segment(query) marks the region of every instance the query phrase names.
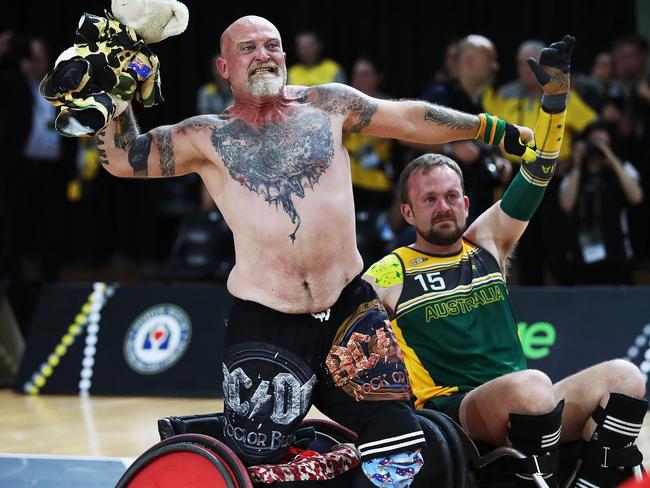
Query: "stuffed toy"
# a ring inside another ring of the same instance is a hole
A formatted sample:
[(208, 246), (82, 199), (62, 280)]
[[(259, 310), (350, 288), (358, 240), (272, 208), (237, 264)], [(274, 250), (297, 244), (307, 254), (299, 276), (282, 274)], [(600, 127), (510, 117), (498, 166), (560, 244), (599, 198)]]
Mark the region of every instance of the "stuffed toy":
[(123, 112), (134, 97), (147, 108), (162, 102), (159, 61), (148, 45), (183, 32), (187, 27), (189, 15), (186, 5), (176, 0), (112, 0), (111, 13), (105, 10), (105, 17), (84, 13), (79, 22), (73, 46), (64, 51), (57, 59), (54, 69), (47, 74), (40, 84), (40, 91), (46, 100), (57, 108), (55, 127), (60, 134), (71, 137), (92, 136), (104, 129), (114, 118)]

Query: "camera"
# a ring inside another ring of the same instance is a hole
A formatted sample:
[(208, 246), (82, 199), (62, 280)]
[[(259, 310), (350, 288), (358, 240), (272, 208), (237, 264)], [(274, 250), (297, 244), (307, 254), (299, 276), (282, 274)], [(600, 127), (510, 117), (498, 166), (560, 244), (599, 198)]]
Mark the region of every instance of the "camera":
[(597, 145), (592, 141), (586, 141), (585, 158), (587, 159), (598, 156), (603, 157), (604, 155), (603, 151), (602, 151), (598, 145)]

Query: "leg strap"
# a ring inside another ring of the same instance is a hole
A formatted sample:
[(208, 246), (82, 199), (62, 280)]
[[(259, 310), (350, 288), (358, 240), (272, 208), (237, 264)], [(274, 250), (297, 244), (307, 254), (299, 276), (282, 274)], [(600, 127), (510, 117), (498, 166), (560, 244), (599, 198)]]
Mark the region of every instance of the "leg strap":
[(613, 487), (626, 475), (621, 472), (622, 468), (629, 468), (641, 464), (643, 456), (634, 443), (639, 435), (648, 406), (647, 400), (636, 399), (623, 394), (611, 393), (606, 408), (598, 407), (591, 416), (597, 425), (590, 441), (584, 444), (581, 453), (582, 463), (574, 481), (573, 487), (596, 487), (600, 488)]
[(556, 486), (557, 482), (555, 474), (558, 465), (559, 453), (559, 443), (564, 402), (562, 400), (551, 412), (541, 415), (510, 414), (510, 439), (513, 446), (529, 456), (516, 462), (516, 487), (523, 487), (536, 486), (533, 480), (532, 474), (540, 474), (550, 487)]

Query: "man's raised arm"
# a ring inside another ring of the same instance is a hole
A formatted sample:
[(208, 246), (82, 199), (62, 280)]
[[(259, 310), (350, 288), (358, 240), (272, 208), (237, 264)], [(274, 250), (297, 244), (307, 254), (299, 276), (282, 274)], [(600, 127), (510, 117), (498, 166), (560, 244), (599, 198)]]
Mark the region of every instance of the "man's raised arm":
[(531, 161), (535, 160), (533, 133), (529, 128), (515, 126), (493, 116), (469, 114), (443, 106), (416, 100), (398, 100), (394, 101), (372, 98), (349, 86), (333, 83), (307, 89), (305, 95), (308, 101), (325, 111), (345, 117), (344, 130), (423, 144), (438, 144), (460, 140), (477, 139), (488, 144), (497, 145), (507, 152)]
[(198, 144), (199, 132), (208, 127), (213, 126), (214, 122), (210, 116), (195, 117), (172, 126), (162, 126), (141, 134), (130, 107), (97, 135), (97, 146), (102, 164), (113, 175), (123, 177), (164, 177), (181, 175), (197, 171), (198, 167), (207, 161)]
[(575, 41), (574, 37), (566, 35), (561, 41), (554, 43), (541, 51), (539, 61), (529, 57), (528, 62), (544, 92), (535, 129), (538, 143), (535, 161), (522, 161), (519, 172), (513, 179), (501, 200), (488, 209), (474, 221), (465, 234), (469, 239), (491, 251), (503, 267), (507, 256), (523, 233), (529, 221), (543, 199), (547, 186), (553, 177), (560, 152), (564, 132), (567, 102), (570, 85), (570, 64)]

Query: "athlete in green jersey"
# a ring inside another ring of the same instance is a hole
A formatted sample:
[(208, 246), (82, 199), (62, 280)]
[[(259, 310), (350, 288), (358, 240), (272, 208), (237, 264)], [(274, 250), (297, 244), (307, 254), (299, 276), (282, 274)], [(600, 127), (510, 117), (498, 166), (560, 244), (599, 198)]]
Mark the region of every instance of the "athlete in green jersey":
[(401, 293), (394, 307), (393, 330), (399, 339), (407, 366), (417, 407), (439, 407), (443, 404), (449, 404), (448, 396), (453, 396), (459, 405), (461, 397), (454, 393), (466, 393), (494, 378), (527, 368), (507, 294), (504, 277), (497, 261), (489, 252), (466, 239), (461, 239), (459, 253), (435, 254), (410, 247), (401, 247), (371, 267), (367, 274), (375, 279), (376, 286), (401, 284)]
[[(534, 486), (533, 473), (542, 474), (550, 486), (557, 486), (556, 471), (559, 442), (585, 439), (582, 464), (571, 486), (584, 487), (614, 487), (622, 473), (616, 467), (642, 458), (633, 444), (639, 433), (648, 404), (645, 398), (645, 378), (633, 363), (617, 359), (594, 366), (554, 384), (543, 372), (527, 369), (503, 277), (506, 260), (537, 207), (552, 176), (562, 140), (573, 38), (569, 36), (550, 46), (530, 65), (545, 91), (535, 131), (538, 157), (536, 163), (524, 163), (502, 199), (482, 214), (466, 229), (469, 201), (464, 192), (462, 173), (456, 162), (442, 155), (426, 154), (409, 163), (400, 177), (401, 215), (416, 229), (416, 243), (398, 249), (370, 267), (363, 277), (372, 284), (390, 315), (409, 373), (417, 406), (441, 410), (457, 420), (472, 438), (498, 445), (511, 445), (530, 455), (530, 462), (517, 465), (516, 486)], [(501, 120), (484, 113), (483, 133), (498, 133)], [(596, 423), (589, 421), (593, 412)]]

